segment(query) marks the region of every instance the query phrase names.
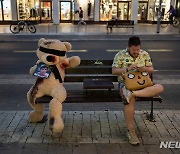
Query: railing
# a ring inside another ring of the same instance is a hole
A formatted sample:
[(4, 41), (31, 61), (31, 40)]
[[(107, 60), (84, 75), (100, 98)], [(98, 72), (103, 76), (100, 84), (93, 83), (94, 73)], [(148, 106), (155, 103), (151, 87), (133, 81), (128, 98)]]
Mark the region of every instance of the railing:
[(86, 26), (86, 22), (82, 20), (83, 21), (79, 21), (78, 24), (78, 32), (79, 34), (79, 30), (81, 25), (85, 26), (85, 34), (87, 29)]
[[(52, 21), (51, 20), (48, 24), (48, 34), (50, 31), (50, 24), (54, 22)], [(55, 25), (55, 31), (57, 34), (57, 30), (58, 24), (53, 24), (51, 25)]]

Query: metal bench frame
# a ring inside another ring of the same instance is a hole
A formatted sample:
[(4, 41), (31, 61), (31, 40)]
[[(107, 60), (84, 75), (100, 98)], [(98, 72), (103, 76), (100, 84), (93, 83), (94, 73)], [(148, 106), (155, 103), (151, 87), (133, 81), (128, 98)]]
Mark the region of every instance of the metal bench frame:
[(107, 22), (107, 24), (106, 29), (107, 27), (107, 32), (109, 35), (109, 30), (110, 28), (110, 33), (112, 33), (113, 28), (132, 28), (132, 34), (134, 34), (134, 21), (130, 20), (126, 21), (120, 20), (111, 20)]

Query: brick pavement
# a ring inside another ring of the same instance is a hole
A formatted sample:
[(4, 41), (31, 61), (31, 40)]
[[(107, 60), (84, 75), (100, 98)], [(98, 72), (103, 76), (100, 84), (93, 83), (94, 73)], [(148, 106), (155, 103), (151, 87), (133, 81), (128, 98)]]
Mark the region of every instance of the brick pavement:
[(122, 111), (63, 111), (63, 118), (65, 126), (63, 132), (59, 134), (53, 134), (48, 128), (47, 123), (40, 123), (36, 124), (32, 123), (28, 123), (27, 119), (29, 111), (0, 111), (0, 153), (57, 153), (61, 153), (61, 152), (69, 154), (74, 153), (80, 154), (81, 153), (108, 153), (154, 153), (152, 154), (161, 153), (165, 154), (172, 153), (179, 153), (180, 149), (171, 149), (159, 148), (160, 144), (160, 141), (180, 141), (180, 114), (179, 110), (156, 110), (155, 112), (156, 122), (150, 122), (146, 119), (146, 115), (147, 111), (136, 111), (135, 118), (135, 125), (138, 137), (141, 141), (140, 145), (136, 147), (131, 145), (127, 142), (126, 133), (126, 128)]

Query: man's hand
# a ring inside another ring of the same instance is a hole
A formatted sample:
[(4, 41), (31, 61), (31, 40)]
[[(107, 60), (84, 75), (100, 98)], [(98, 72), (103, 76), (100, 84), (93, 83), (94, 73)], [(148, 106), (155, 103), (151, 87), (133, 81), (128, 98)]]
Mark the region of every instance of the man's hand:
[(146, 68), (148, 67), (144, 66), (142, 67), (137, 67), (137, 70), (140, 72), (144, 72), (148, 70)]
[(148, 66), (144, 66), (142, 67), (137, 67), (137, 70), (140, 72), (145, 72), (152, 73), (154, 70), (153, 66), (150, 66), (146, 67)]
[(137, 69), (137, 64), (133, 64), (128, 67), (128, 71), (132, 70)]

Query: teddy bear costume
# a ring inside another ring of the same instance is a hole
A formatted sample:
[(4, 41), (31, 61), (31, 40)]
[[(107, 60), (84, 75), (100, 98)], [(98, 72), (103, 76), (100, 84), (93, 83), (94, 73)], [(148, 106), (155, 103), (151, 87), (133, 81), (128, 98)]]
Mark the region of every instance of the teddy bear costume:
[(27, 99), (29, 103), (33, 110), (34, 111), (31, 111), (28, 118), (29, 122), (40, 122), (43, 118), (43, 114), (44, 106), (43, 102), (39, 104), (35, 104), (35, 99), (46, 95), (48, 95), (53, 97), (49, 104), (49, 111), (48, 120), (49, 128), (55, 133), (59, 133), (63, 130), (64, 126), (63, 121), (61, 117), (62, 113), (62, 104), (65, 100), (67, 96), (66, 90), (65, 89), (63, 85), (63, 83), (65, 75), (65, 68), (72, 68), (78, 66), (80, 63), (80, 58), (77, 56), (73, 56), (69, 58), (66, 57), (66, 52), (71, 50), (72, 47), (70, 43), (66, 42), (62, 42), (58, 40), (47, 40), (43, 38), (41, 38), (38, 43), (39, 48), (38, 48), (36, 52), (37, 56), (39, 59), (34, 66), (30, 68), (30, 74), (32, 75), (35, 71), (37, 67), (38, 64), (42, 62), (43, 63), (50, 67), (51, 72), (48, 78), (42, 78), (38, 77), (35, 84), (30, 89), (27, 94)]

